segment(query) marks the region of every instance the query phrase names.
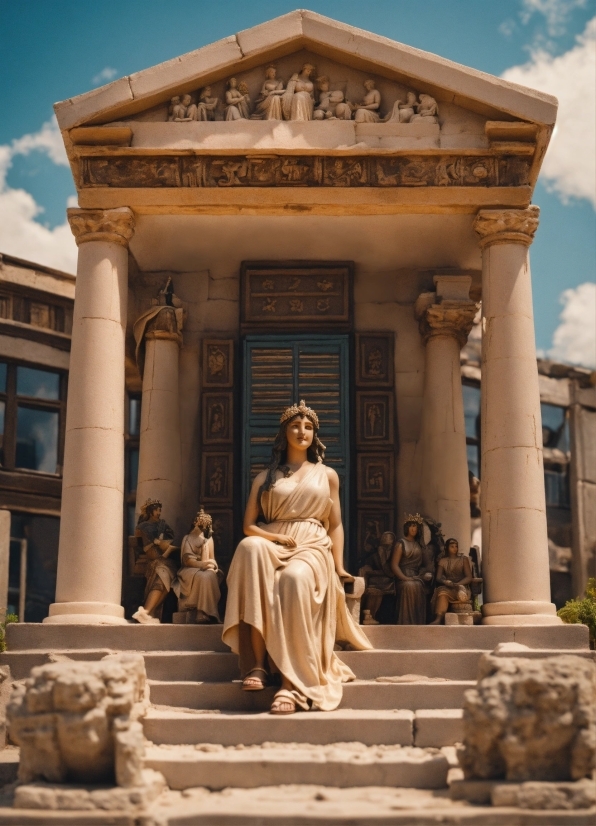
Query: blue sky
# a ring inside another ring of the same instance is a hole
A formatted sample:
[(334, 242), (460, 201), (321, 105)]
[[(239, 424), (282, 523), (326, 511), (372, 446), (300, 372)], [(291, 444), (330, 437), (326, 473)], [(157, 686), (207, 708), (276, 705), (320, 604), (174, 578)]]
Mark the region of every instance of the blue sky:
[[(366, 3), (361, 0), (309, 0), (310, 9), (490, 73), (531, 85), (542, 85), (562, 100), (557, 144), (544, 167), (549, 176), (539, 182), (533, 199), (542, 210), (541, 226), (532, 249), (537, 345), (543, 351), (553, 350), (553, 336), (559, 336), (552, 355), (570, 361), (593, 361), (593, 311), (596, 289), (577, 289), (596, 279), (594, 152), (594, 76), (592, 66), (596, 29), (596, 0), (381, 0)], [(98, 3), (78, 0), (0, 0), (0, 251), (70, 269), (73, 251), (64, 222), (66, 201), (76, 193), (51, 123), (52, 104), (124, 75), (148, 67), (294, 9), (296, 2), (229, 0), (219, 3), (189, 0), (104, 0)], [(567, 313), (561, 325), (560, 312)]]

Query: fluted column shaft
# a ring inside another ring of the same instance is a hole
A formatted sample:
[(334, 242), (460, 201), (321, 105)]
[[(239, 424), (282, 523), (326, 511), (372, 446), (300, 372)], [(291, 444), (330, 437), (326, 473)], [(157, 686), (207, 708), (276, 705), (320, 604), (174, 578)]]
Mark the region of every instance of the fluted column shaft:
[(179, 514), (181, 495), (181, 458), (179, 380), (179, 350), (182, 340), (177, 328), (177, 321), (174, 308), (164, 306), (157, 316), (148, 326), (145, 336), (145, 354), (143, 374), (140, 437), (139, 467), (137, 489), (137, 514), (148, 497), (162, 501), (164, 518), (172, 525), (176, 524)]
[(425, 359), (425, 374), (421, 433), (422, 445), (422, 464), (420, 497), (423, 513), (441, 523), (445, 538), (456, 538), (462, 552), (468, 553), (471, 539), (470, 503), (465, 425), (460, 366), (460, 351), (468, 338), (478, 306), (468, 298), (471, 277), (462, 276), (437, 276), (434, 281), (438, 292), (422, 294), (416, 303), (416, 313), (426, 346)]
[(123, 501), (124, 493), (125, 347), (128, 263), (128, 242), (133, 233), (135, 217), (129, 208), (104, 210), (70, 209), (68, 217), (79, 248), (70, 363), (65, 443), (61, 521), (56, 596), (45, 622), (60, 623), (125, 623), (121, 602)]
[(541, 417), (528, 249), (538, 225), (539, 209), (534, 206), (524, 210), (482, 210), (476, 218), (475, 229), (480, 237), (483, 262), (482, 288), (483, 308), (481, 448), (483, 564), (484, 590), (483, 623), (500, 625), (553, 624), (560, 622), (550, 598), (550, 587), (541, 428)]

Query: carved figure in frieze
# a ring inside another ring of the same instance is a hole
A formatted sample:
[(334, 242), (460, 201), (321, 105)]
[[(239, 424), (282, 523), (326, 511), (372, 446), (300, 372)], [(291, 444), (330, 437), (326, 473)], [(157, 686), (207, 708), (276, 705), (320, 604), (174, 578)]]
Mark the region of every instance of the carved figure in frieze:
[(228, 82), (228, 87), (225, 93), (225, 100), (226, 104), (225, 115), (225, 120), (230, 121), (242, 119), (248, 119), (250, 116), (250, 98), (248, 92), (248, 87), (242, 81), (239, 85), (236, 77), (231, 77)]
[(199, 97), (199, 101), (197, 105), (196, 120), (199, 121), (211, 121), (215, 120), (215, 115), (219, 100), (218, 98), (212, 96), (212, 91), (210, 86), (206, 86), (202, 90)]
[(421, 120), (432, 123), (438, 123), (438, 117), (439, 111), (437, 101), (432, 96), (425, 94), (420, 94), (419, 102), (416, 108), (416, 113), (411, 117), (409, 122), (413, 122)]
[(168, 114), (168, 121), (175, 121), (184, 118), (186, 113), (186, 109), (181, 102), (181, 96), (175, 96), (171, 98)]
[(219, 582), (221, 577), (215, 557), (214, 542), (212, 534), (212, 518), (201, 507), (194, 521), (192, 531), (182, 539), (181, 558), (182, 565), (173, 584), (173, 589), (178, 597), (178, 611), (196, 610), (196, 623), (206, 623), (214, 620), (221, 623), (218, 607), (221, 594)]
[(450, 604), (469, 603), (472, 599), (470, 586), (473, 576), (472, 569), (469, 557), (460, 553), (457, 539), (451, 538), (445, 541), (445, 554), (438, 560), (436, 576), (437, 586), (434, 592), (431, 606), (435, 614), (435, 618), (431, 624), (438, 625), (442, 623)]
[(308, 121), (313, 119), (314, 99), (314, 84), (311, 78), (316, 68), (309, 63), (305, 63), (299, 73), (295, 73), (290, 79), (282, 98), (282, 106), (284, 119), (294, 121)]
[(282, 183), (303, 183), (306, 179), (311, 171), (311, 166), (303, 159), (291, 156), (287, 156), (282, 160), (280, 170)]
[(389, 122), (408, 123), (415, 114), (417, 106), (417, 95), (413, 92), (408, 92), (406, 95), (406, 101), (404, 102), (399, 98), (394, 104), (391, 112), (384, 118), (384, 122)]
[(335, 653), (336, 642), (360, 650), (371, 649), (370, 643), (347, 609), (343, 582), (355, 582), (344, 566), (344, 542), (337, 473), (323, 463), (325, 447), (318, 438), (319, 420), (316, 413), (302, 401), (283, 411), (268, 468), (255, 477), (244, 516), (244, 538), (238, 545), (227, 576), (228, 596), (222, 640), (239, 656), (243, 691), (261, 691), (269, 684), (272, 668), (280, 672), (282, 689), (276, 692), (271, 709), (272, 714), (291, 714), (298, 710), (331, 711), (339, 706), (342, 696), (342, 683), (355, 679), (354, 675)]
[(433, 578), (432, 562), (425, 547), (422, 533), (424, 520), (418, 513), (407, 517), (403, 527), (403, 537), (396, 544), (391, 559), (391, 568), (396, 578), (398, 601), (397, 624), (410, 625), (426, 625), (427, 601), (427, 589)]
[(336, 186), (351, 186), (364, 183), (366, 182), (366, 161), (361, 159), (345, 158), (334, 158), (333, 164), (330, 168), (326, 169), (326, 183)]
[(381, 94), (375, 87), (375, 81), (371, 79), (366, 79), (363, 84), (366, 92), (362, 102), (354, 105), (355, 113), (354, 119), (358, 123), (376, 123), (380, 122), (380, 118), (379, 111), (381, 103)]
[(177, 566), (170, 556), (179, 549), (173, 544), (174, 533), (171, 527), (161, 518), (162, 504), (159, 500), (148, 499), (141, 508), (134, 536), (141, 537), (144, 552), (148, 559), (146, 570), (145, 602), (133, 615), (133, 619), (143, 624), (160, 624), (160, 620), (155, 615), (170, 591), (176, 574)]
[(193, 103), (191, 95), (186, 94), (182, 97), (180, 106), (178, 108), (178, 113), (176, 117), (174, 117), (174, 121), (179, 122), (188, 122), (196, 119), (197, 108), (196, 104)]
[(316, 81), (318, 93), (318, 103), (313, 114), (313, 119), (317, 120), (332, 119), (336, 118), (350, 120), (352, 117), (352, 108), (350, 104), (345, 101), (343, 91), (339, 90), (330, 90), (330, 82), (328, 76), (320, 76)]
[(251, 116), (253, 119), (276, 120), (283, 120), (282, 103), (282, 95), (284, 94), (283, 81), (276, 78), (277, 71), (276, 66), (272, 64), (265, 69), (265, 81), (261, 89), (260, 94), (255, 103), (255, 113)]
[(245, 179), (247, 175), (248, 164), (246, 160), (242, 161), (229, 160), (221, 163), (221, 176), (217, 181), (218, 186), (240, 186), (244, 182), (240, 179)]

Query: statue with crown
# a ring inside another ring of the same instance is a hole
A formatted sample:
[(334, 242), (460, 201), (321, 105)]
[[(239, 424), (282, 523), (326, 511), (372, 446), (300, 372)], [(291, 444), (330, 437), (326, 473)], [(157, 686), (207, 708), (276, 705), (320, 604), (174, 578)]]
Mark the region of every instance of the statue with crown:
[(222, 640), (240, 657), (243, 691), (260, 691), (273, 682), (282, 681), (271, 706), (271, 714), (290, 714), (298, 710), (333, 710), (341, 703), (343, 683), (355, 679), (353, 672), (337, 656), (334, 649), (337, 642), (357, 650), (371, 649), (370, 643), (347, 609), (343, 582), (354, 581), (343, 565), (344, 536), (339, 499), (339, 479), (336, 471), (324, 464), (325, 447), (319, 438), (319, 420), (316, 413), (302, 401), (285, 410), (280, 419), (280, 427), (273, 444), (269, 467), (255, 477), (246, 508), (243, 527), (245, 537), (238, 545), (227, 577), (228, 595)]

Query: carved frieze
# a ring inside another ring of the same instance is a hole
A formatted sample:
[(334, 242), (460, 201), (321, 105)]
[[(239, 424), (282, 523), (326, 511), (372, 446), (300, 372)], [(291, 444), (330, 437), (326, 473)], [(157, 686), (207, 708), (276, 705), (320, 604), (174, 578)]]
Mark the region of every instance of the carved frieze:
[(275, 269), (245, 266), (242, 272), (242, 324), (279, 324), (285, 327), (311, 325), (348, 324), (350, 316), (350, 270), (347, 266), (327, 267), (279, 267)]
[(239, 187), (458, 187), (528, 186), (531, 158), (449, 155), (401, 156), (325, 156), (301, 155), (167, 156), (157, 155), (140, 157), (118, 156), (103, 157), (91, 156), (81, 158), (82, 187), (155, 188), (197, 187), (202, 188)]

